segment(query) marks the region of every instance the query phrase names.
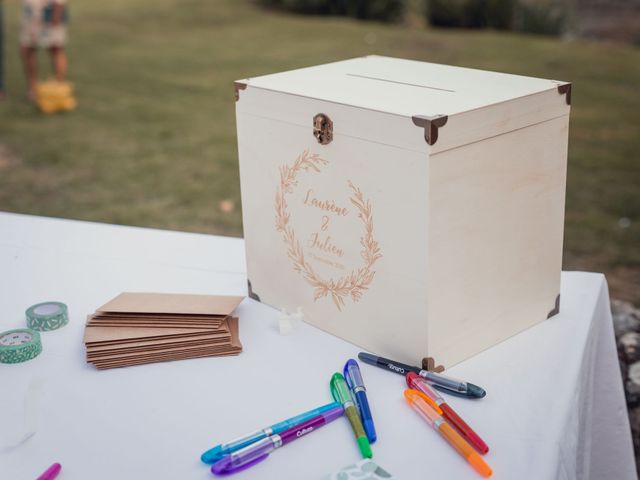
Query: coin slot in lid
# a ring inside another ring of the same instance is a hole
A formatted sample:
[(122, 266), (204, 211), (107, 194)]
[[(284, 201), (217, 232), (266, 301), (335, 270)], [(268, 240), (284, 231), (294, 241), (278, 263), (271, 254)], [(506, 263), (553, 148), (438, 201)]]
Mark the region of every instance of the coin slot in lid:
[(421, 84), (410, 83), (391, 79), (358, 74), (351, 73), (347, 73), (344, 75), (360, 78), (379, 81), (387, 82), (396, 84), (428, 89), (442, 91), (451, 93), (455, 93), (455, 90), (448, 89), (444, 88)]

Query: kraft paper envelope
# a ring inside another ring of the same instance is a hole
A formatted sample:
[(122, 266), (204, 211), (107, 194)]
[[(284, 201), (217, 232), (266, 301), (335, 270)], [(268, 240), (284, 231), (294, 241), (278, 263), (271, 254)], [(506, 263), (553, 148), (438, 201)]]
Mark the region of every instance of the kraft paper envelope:
[[(235, 348), (242, 348), (238, 336), (238, 317), (230, 317), (225, 324), (225, 330), (218, 333), (178, 338), (176, 342), (172, 343), (170, 339), (155, 339), (151, 341), (142, 340), (136, 343), (116, 344), (112, 344), (105, 346), (98, 350), (93, 346), (88, 346), (88, 356), (103, 355), (101, 352), (114, 353), (119, 353), (119, 349), (124, 350), (121, 354), (132, 353), (131, 348), (138, 345), (142, 346), (142, 353), (145, 353), (145, 349), (154, 351), (163, 350), (167, 352), (179, 351), (180, 349), (194, 347), (204, 348), (208, 346), (214, 347)], [(140, 352), (140, 348), (133, 351)]]
[[(231, 342), (231, 334), (228, 330), (215, 330), (200, 332), (188, 335), (175, 335), (134, 338), (125, 338), (121, 340), (102, 342), (95, 342), (89, 343), (85, 342), (88, 350), (116, 348), (130, 348), (138, 346), (153, 345), (158, 345), (170, 343), (187, 343), (201, 340), (214, 341), (222, 341)], [(131, 330), (137, 330), (136, 328)]]
[(124, 292), (109, 302), (97, 309), (98, 312), (155, 314), (205, 315), (219, 315), (228, 316), (240, 303), (244, 297), (240, 296), (223, 296), (180, 294), (148, 293)]
[(127, 344), (140, 342), (147, 343), (152, 343), (163, 340), (168, 339), (172, 339), (184, 341), (192, 337), (192, 335), (184, 334), (182, 335), (155, 336), (153, 337), (136, 339), (138, 338), (124, 339), (116, 341), (102, 342), (96, 342), (86, 343), (88, 350), (97, 346), (113, 346), (122, 345), (126, 346)]
[(140, 324), (150, 323), (157, 325), (185, 324), (191, 326), (203, 325), (216, 327), (223, 321), (225, 317), (220, 317), (216, 319), (194, 320), (186, 319), (165, 319), (155, 318), (115, 317), (101, 317), (93, 316), (90, 320), (90, 322), (97, 325), (104, 324), (113, 324), (126, 326), (129, 323), (142, 323)]
[(102, 362), (111, 361), (127, 361), (133, 359), (151, 358), (154, 357), (164, 356), (172, 358), (178, 358), (189, 353), (205, 351), (214, 353), (234, 350), (234, 348), (227, 345), (213, 345), (208, 347), (199, 345), (196, 345), (191, 347), (165, 348), (160, 350), (148, 352), (139, 352), (121, 353), (109, 354), (111, 353), (102, 354), (98, 357), (92, 357), (90, 361), (98, 361)]
[(198, 347), (202, 348), (215, 347), (228, 347), (229, 343), (229, 339), (216, 339), (212, 340), (201, 340), (183, 343), (169, 343), (138, 346), (129, 348), (113, 348), (95, 347), (87, 351), (87, 358), (94, 359), (99, 359), (101, 356), (115, 354), (124, 354), (137, 353), (142, 354), (155, 352), (156, 353), (160, 353), (167, 348), (177, 348)]
[(229, 316), (245, 297), (178, 294), (139, 293), (123, 293), (99, 308), (94, 314), (87, 317), (84, 337), (87, 361), (100, 369), (122, 367), (147, 363), (212, 356), (237, 355), (243, 350), (238, 337), (238, 318)]
[(242, 352), (240, 350), (232, 352), (210, 354), (212, 353), (193, 354), (178, 358), (166, 357), (160, 357), (149, 359), (145, 359), (124, 363), (120, 362), (110, 363), (95, 363), (96, 368), (100, 370), (125, 367), (139, 365), (162, 362), (166, 361), (181, 360), (200, 358), (226, 356), (235, 356)]
[(114, 343), (108, 344), (93, 344), (89, 345), (87, 350), (90, 352), (95, 352), (111, 350), (122, 350), (142, 348), (151, 348), (164, 345), (169, 346), (183, 344), (192, 344), (198, 342), (213, 343), (230, 342), (231, 338), (227, 332), (223, 334), (202, 335), (183, 337), (170, 337), (154, 339), (150, 340), (146, 339), (139, 341)]
[[(111, 327), (94, 326), (85, 328), (84, 342), (89, 344), (96, 343), (115, 342), (132, 339), (138, 340), (148, 338), (199, 334), (199, 335), (212, 333), (211, 329), (174, 328), (175, 329), (144, 327)], [(225, 328), (221, 331), (227, 334), (228, 330)]]
[(224, 351), (233, 349), (228, 344), (224, 345), (215, 344), (211, 345), (196, 345), (172, 347), (162, 347), (155, 350), (122, 352), (101, 352), (90, 357), (90, 361), (123, 361), (138, 358), (144, 358), (160, 356), (167, 356), (175, 358), (191, 352), (204, 350), (209, 351)]
[(103, 369), (114, 368), (173, 360), (196, 358), (215, 356), (226, 356), (239, 354), (242, 350), (242, 346), (239, 340), (238, 319), (234, 317), (229, 319), (229, 327), (231, 334), (230, 344), (224, 345), (216, 345), (204, 348), (200, 346), (189, 349), (182, 349), (179, 351), (168, 351), (152, 352), (134, 355), (120, 356), (108, 358), (107, 357), (90, 360), (99, 369)]
[(151, 363), (196, 358), (224, 356), (237, 355), (242, 352), (240, 348), (234, 347), (236, 348), (223, 350), (215, 349), (217, 350), (210, 349), (196, 350), (179, 356), (171, 355), (160, 355), (143, 358), (134, 358), (123, 360), (94, 361), (92, 362), (98, 369), (122, 367), (147, 363)]
[(179, 319), (186, 318), (193, 319), (196, 321), (203, 319), (218, 320), (225, 317), (225, 314), (219, 314), (215, 313), (203, 314), (179, 313), (150, 313), (128, 312), (98, 311), (93, 315), (97, 318), (132, 318), (165, 319), (169, 320), (172, 319)]
[(86, 325), (93, 327), (128, 328), (126, 327), (148, 328), (148, 327), (168, 329), (177, 328), (182, 328), (194, 330), (195, 329), (203, 329), (214, 330), (219, 328), (221, 324), (199, 324), (177, 323), (152, 323), (129, 322), (125, 323), (107, 322), (101, 322), (89, 321)]
[(162, 361), (179, 360), (189, 358), (234, 355), (241, 353), (241, 347), (228, 347), (194, 349), (180, 353), (143, 355), (134, 357), (109, 359), (109, 358), (92, 360), (91, 363), (98, 367), (107, 365), (116, 366), (127, 366), (142, 363), (146, 363)]
[(93, 315), (92, 321), (101, 322), (110, 322), (125, 323), (130, 321), (141, 322), (152, 322), (161, 324), (168, 323), (185, 323), (196, 324), (200, 323), (209, 324), (219, 324), (228, 315), (221, 315), (217, 317), (205, 317), (194, 315), (186, 314), (179, 318), (172, 317), (152, 316), (143, 316), (140, 314), (134, 314), (126, 313), (128, 314), (108, 315), (110, 316), (100, 315)]

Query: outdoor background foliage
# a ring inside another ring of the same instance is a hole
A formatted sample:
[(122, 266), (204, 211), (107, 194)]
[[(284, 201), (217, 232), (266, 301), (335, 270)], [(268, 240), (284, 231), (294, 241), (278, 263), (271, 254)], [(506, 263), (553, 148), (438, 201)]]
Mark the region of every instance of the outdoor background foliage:
[[(69, 54), (80, 107), (73, 113), (54, 116), (41, 116), (24, 99), (24, 84), (17, 53), (20, 1), (5, 0), (7, 99), (0, 103), (0, 210), (124, 224), (241, 236), (242, 231), (232, 82), (237, 79), (369, 54), (379, 54), (574, 82), (570, 136), (564, 268), (605, 271), (615, 297), (640, 302), (640, 164), (637, 157), (640, 150), (640, 51), (635, 46), (484, 29), (430, 28), (421, 2), (411, 2), (397, 23), (357, 20), (358, 11), (332, 16), (309, 16), (247, 0), (72, 0)], [(46, 56), (41, 57), (42, 76), (49, 72)], [(503, 28), (503, 21), (485, 26)]]

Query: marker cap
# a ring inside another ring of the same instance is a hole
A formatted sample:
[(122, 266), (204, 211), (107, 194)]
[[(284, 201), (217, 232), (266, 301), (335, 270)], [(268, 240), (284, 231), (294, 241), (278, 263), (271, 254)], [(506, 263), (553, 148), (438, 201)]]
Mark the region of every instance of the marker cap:
[(368, 418), (362, 420), (363, 426), (367, 435), (370, 444), (375, 443), (377, 439), (377, 434), (376, 432), (374, 423), (372, 419)]
[(474, 453), (470, 455), (467, 459), (474, 469), (484, 477), (491, 477), (493, 472), (491, 468), (478, 454), (474, 452)]
[(342, 374), (338, 373), (334, 373), (331, 379), (330, 384), (330, 389), (334, 400), (344, 405), (347, 402), (353, 402), (351, 395), (345, 380)]
[(486, 391), (482, 388), (474, 384), (467, 382), (467, 389), (468, 393), (471, 397), (478, 398), (484, 398), (486, 395)]
[(409, 389), (405, 389), (404, 394), (407, 401), (416, 409), (426, 415), (425, 419), (429, 421), (430, 425), (434, 423), (432, 422), (443, 414), (443, 413), (440, 407), (430, 398), (420, 391)]
[(44, 472), (35, 480), (52, 480), (56, 478), (61, 470), (61, 464), (59, 463), (54, 463)]
[(231, 465), (232, 461), (231, 459), (231, 455), (227, 455), (212, 465), (211, 472), (215, 475), (222, 476), (227, 475), (241, 471), (247, 469), (260, 462), (264, 460), (270, 455), (265, 454), (240, 465), (235, 467)]
[(346, 363), (343, 370), (343, 374), (346, 382), (349, 388), (353, 389), (359, 387), (364, 387), (364, 382), (360, 370), (358, 363), (353, 359), (349, 359)]
[(359, 437), (357, 440), (358, 445), (360, 450), (363, 457), (368, 458), (372, 458), (373, 455), (371, 447), (367, 437)]
[(434, 390), (424, 378), (417, 374), (413, 372), (409, 372), (406, 376), (407, 385), (410, 388), (421, 392), (431, 399), (436, 405), (443, 401), (442, 397)]
[(207, 464), (211, 464), (221, 459), (223, 455), (222, 447), (223, 446), (219, 445), (208, 450), (201, 455), (201, 461)]

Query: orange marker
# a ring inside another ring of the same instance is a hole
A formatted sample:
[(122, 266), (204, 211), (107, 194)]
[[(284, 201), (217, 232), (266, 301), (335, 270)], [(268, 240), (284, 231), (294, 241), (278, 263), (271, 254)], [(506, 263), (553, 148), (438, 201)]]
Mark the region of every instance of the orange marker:
[(413, 372), (409, 372), (406, 376), (407, 384), (409, 388), (420, 391), (433, 401), (439, 408), (444, 417), (461, 435), (469, 443), (481, 454), (486, 454), (489, 450), (489, 448), (476, 432), (462, 419), (428, 383), (424, 378)]
[(434, 401), (421, 392), (416, 390), (406, 389), (404, 395), (407, 401), (412, 408), (449, 442), (468, 463), (479, 473), (485, 477), (490, 477), (493, 473), (491, 468), (488, 465), (480, 456), (460, 435), (452, 426), (447, 423), (442, 415), (442, 411)]

